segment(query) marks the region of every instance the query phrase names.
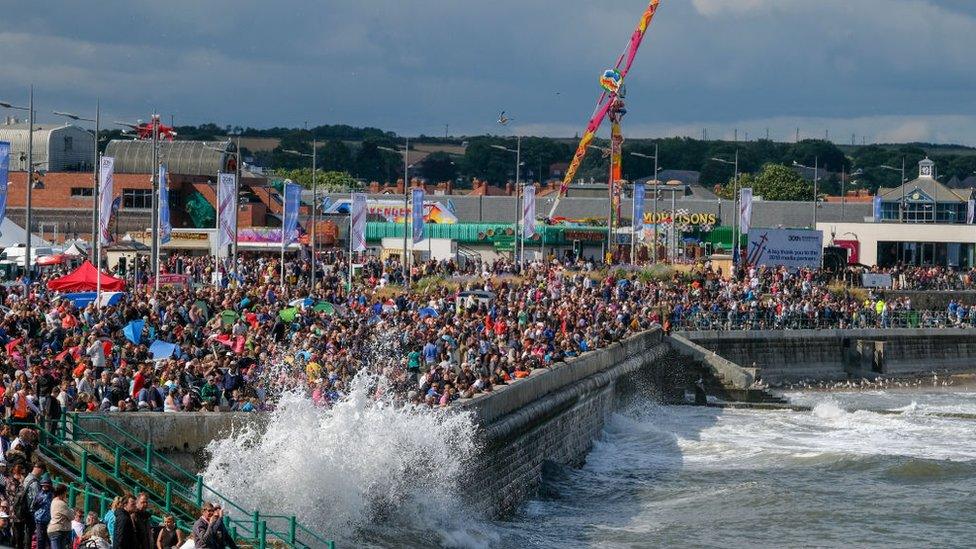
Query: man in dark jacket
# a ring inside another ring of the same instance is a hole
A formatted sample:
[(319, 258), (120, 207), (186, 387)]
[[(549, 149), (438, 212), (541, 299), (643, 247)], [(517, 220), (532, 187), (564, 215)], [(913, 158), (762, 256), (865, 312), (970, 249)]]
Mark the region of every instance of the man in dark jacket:
[(223, 525), (223, 512), (220, 507), (208, 502), (203, 505), (201, 512), (201, 517), (193, 524), (193, 537), (196, 549), (237, 549), (237, 545)]
[(114, 511), (115, 515), (114, 533), (112, 537), (112, 549), (134, 549), (140, 547), (138, 543), (135, 527), (133, 521), (132, 516), (136, 511), (136, 499), (131, 495), (126, 495), (122, 504), (119, 508)]
[(149, 499), (146, 493), (142, 492), (138, 497), (136, 501), (136, 510), (132, 517), (138, 544), (135, 549), (153, 549), (152, 537), (151, 514), (149, 508)]

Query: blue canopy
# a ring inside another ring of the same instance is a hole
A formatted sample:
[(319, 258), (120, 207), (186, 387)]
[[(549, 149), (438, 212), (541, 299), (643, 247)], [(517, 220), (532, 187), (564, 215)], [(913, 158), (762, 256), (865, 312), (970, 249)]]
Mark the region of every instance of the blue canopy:
[[(91, 303), (95, 301), (97, 294), (96, 292), (76, 292), (63, 294), (65, 298), (69, 299), (76, 308), (82, 309), (86, 307)], [(100, 306), (113, 306), (121, 302), (125, 294), (124, 292), (102, 292), (101, 302)]]
[(154, 360), (169, 358), (177, 354), (178, 348), (176, 344), (158, 340), (154, 340), (148, 349)]
[(434, 309), (430, 307), (425, 307), (420, 309), (419, 308), (420, 317), (421, 319), (429, 317), (433, 317), (435, 318), (439, 317), (439, 313)]

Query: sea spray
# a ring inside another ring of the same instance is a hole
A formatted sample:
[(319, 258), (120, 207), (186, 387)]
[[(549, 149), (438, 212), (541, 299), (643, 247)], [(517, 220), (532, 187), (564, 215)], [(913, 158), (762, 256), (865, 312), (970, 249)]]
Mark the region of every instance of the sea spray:
[(397, 524), (409, 529), (423, 528), (450, 530), (461, 506), (458, 482), (475, 451), (474, 425), (469, 414), (400, 404), (389, 397), (376, 397), (386, 380), (364, 373), (355, 377), (346, 396), (329, 408), (316, 407), (304, 394), (288, 393), (281, 396), (276, 410), (270, 413), (263, 428), (251, 427), (211, 443), (209, 449), (213, 457), (204, 474), (206, 482), (222, 494), (249, 509), (260, 509), (272, 514), (295, 515), (302, 524), (329, 537), (351, 539), (374, 527)]

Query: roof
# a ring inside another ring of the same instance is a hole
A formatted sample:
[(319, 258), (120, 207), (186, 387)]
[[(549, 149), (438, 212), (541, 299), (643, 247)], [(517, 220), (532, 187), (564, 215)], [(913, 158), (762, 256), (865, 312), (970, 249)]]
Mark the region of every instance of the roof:
[(960, 189), (953, 190), (933, 178), (927, 177), (921, 177), (896, 188), (879, 188), (878, 195), (885, 201), (900, 200), (902, 196), (910, 195), (917, 190), (929, 196), (937, 202), (963, 202), (969, 200), (972, 194), (972, 190)]
[(125, 281), (111, 276), (97, 270), (87, 259), (78, 269), (68, 275), (48, 281), (47, 286), (49, 290), (65, 292), (91, 291), (98, 289), (98, 283), (100, 278), (102, 291), (122, 291), (125, 287)]
[[(229, 142), (178, 141), (163, 141), (159, 143), (161, 161), (166, 164), (170, 174), (214, 176), (228, 167), (228, 162), (236, 151), (234, 144)], [(150, 141), (142, 140), (111, 140), (108, 145), (104, 155), (115, 158), (114, 173), (150, 173), (154, 171), (152, 167), (152, 146)]]

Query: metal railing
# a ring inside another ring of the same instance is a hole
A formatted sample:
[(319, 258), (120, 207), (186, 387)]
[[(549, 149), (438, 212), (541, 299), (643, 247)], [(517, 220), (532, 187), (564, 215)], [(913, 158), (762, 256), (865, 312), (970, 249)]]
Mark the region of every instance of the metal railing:
[(925, 311), (905, 310), (879, 314), (874, 311), (859, 311), (854, 314), (818, 311), (810, 313), (792, 312), (781, 314), (765, 310), (751, 310), (746, 312), (728, 311), (694, 311), (672, 314), (669, 318), (672, 331), (721, 331), (766, 330), (827, 329), (950, 328), (969, 328), (976, 327), (976, 316), (968, 313), (961, 317), (942, 311)]

